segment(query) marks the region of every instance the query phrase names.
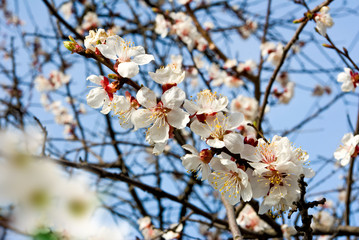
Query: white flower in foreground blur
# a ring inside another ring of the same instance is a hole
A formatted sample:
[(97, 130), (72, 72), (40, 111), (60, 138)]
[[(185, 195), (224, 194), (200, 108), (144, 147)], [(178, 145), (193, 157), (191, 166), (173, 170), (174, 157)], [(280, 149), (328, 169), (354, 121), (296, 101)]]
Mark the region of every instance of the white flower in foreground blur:
[(220, 191), (223, 196), (227, 199), (230, 204), (234, 205), (239, 202), (241, 198), (245, 201), (250, 201), (252, 197), (252, 191), (250, 182), (249, 182), (247, 173), (242, 170), (241, 166), (239, 166), (233, 161), (229, 155), (223, 153), (219, 156), (222, 158), (213, 158), (211, 165), (214, 171), (209, 177), (209, 181), (212, 187)]
[(127, 90), (124, 96), (115, 96), (114, 100), (112, 105), (114, 114), (119, 116), (121, 126), (126, 129), (132, 128), (133, 126), (131, 119), (133, 112), (139, 108), (139, 104), (137, 100), (132, 96), (130, 94)]
[(244, 157), (249, 160), (249, 164), (254, 168), (252, 185), (254, 198), (265, 197), (259, 209), (259, 214), (262, 214), (273, 208), (282, 212), (288, 210), (294, 201), (298, 200), (300, 192), (298, 182), (299, 177), (302, 173), (306, 177), (313, 177), (314, 173), (310, 168), (306, 168), (303, 166), (306, 162), (308, 158), (307, 154), (299, 148), (294, 148), (291, 144), (288, 138), (275, 135), (270, 143), (265, 142), (263, 139), (259, 139), (255, 154), (246, 156)]
[(190, 101), (186, 99), (184, 103), (184, 108), (192, 115), (210, 114), (222, 111), (225, 111), (228, 104), (228, 98), (225, 96), (217, 96), (217, 93), (213, 93), (209, 90), (207, 89), (197, 93), (197, 99), (194, 101)]
[(269, 229), (270, 227), (267, 223), (260, 219), (258, 215), (254, 209), (248, 204), (247, 203), (240, 213), (236, 220), (237, 224), (243, 228), (252, 231), (256, 232), (266, 230), (264, 229)]
[(101, 113), (106, 114), (110, 112), (112, 108), (112, 101), (114, 97), (114, 94), (117, 90), (117, 81), (110, 83), (107, 77), (101, 76), (92, 75), (87, 78), (87, 79), (96, 84), (100, 85), (102, 87), (96, 87), (91, 90), (87, 96), (87, 103), (90, 107), (95, 108), (99, 108), (103, 106)]
[(352, 91), (357, 87), (357, 84), (359, 84), (359, 74), (355, 72), (354, 72), (349, 68), (344, 68), (344, 72), (339, 73), (337, 77), (337, 81), (342, 83), (341, 89), (343, 92), (347, 92)]
[(169, 139), (170, 126), (179, 129), (185, 128), (189, 120), (189, 114), (184, 111), (180, 108), (185, 98), (185, 94), (184, 91), (177, 87), (173, 87), (165, 92), (161, 97), (161, 101), (157, 103), (156, 95), (153, 91), (146, 87), (142, 87), (137, 93), (136, 98), (139, 103), (147, 109), (137, 109), (132, 115), (132, 122), (135, 126), (135, 130), (146, 127), (154, 123), (148, 130), (148, 137), (156, 143), (160, 142), (164, 142)]
[(257, 117), (259, 113), (258, 108), (258, 101), (254, 98), (248, 97), (241, 95), (238, 96), (238, 97), (232, 100), (231, 105), (231, 111), (236, 112), (240, 112), (244, 114), (245, 120), (252, 121), (254, 121), (256, 117)]
[(184, 80), (185, 76), (185, 71), (182, 71), (180, 66), (176, 64), (170, 64), (163, 68), (157, 69), (156, 72), (149, 72), (149, 74), (154, 81), (159, 84), (164, 85), (170, 85), (174, 86), (180, 83)]
[(113, 35), (112, 33), (108, 32), (107, 32), (103, 29), (99, 28), (101, 29), (95, 30), (91, 30), (89, 31), (89, 35), (85, 37), (84, 44), (85, 48), (94, 51), (96, 50), (96, 46), (100, 44), (104, 44), (106, 40), (108, 37)]
[(239, 153), (243, 151), (244, 140), (242, 135), (233, 131), (243, 123), (244, 117), (242, 113), (233, 113), (226, 117), (221, 111), (215, 115), (206, 118), (206, 119), (203, 123), (197, 120), (193, 121), (190, 127), (193, 132), (203, 138), (209, 146), (216, 148), (221, 148), (225, 147), (233, 153)]
[(341, 141), (343, 145), (342, 145), (334, 152), (334, 156), (341, 164), (343, 166), (347, 165), (350, 161), (351, 157), (356, 157), (359, 152), (359, 145), (358, 147), (359, 141), (359, 135), (355, 135), (355, 137), (352, 133), (348, 133), (343, 136), (343, 137)]
[(117, 72), (123, 77), (127, 78), (131, 78), (138, 74), (139, 70), (139, 65), (147, 64), (154, 59), (153, 55), (145, 54), (145, 49), (141, 46), (133, 47), (131, 42), (128, 42), (117, 35), (108, 37), (105, 44), (98, 45), (96, 46), (101, 53), (101, 54), (110, 59), (116, 60), (115, 69), (117, 66)]
[(45, 78), (45, 77), (41, 75), (37, 77), (36, 76), (35, 82), (37, 90), (41, 92), (46, 91), (51, 91), (55, 90), (68, 83), (69, 82), (71, 77), (70, 76), (65, 74), (62, 72), (56, 70), (52, 70), (49, 76), (49, 78)]
[(326, 36), (327, 28), (328, 28), (332, 27), (334, 23), (332, 18), (328, 12), (329, 12), (330, 8), (326, 6), (325, 6), (321, 8), (319, 13), (315, 13), (314, 18), (314, 19), (316, 22), (316, 28), (321, 35), (325, 37)]
[(201, 180), (207, 180), (209, 175), (211, 171), (209, 164), (213, 158), (213, 154), (214, 155), (212, 151), (208, 149), (204, 149), (200, 152), (197, 151), (196, 148), (188, 144), (186, 144), (181, 147), (188, 151), (192, 153), (191, 154), (187, 154), (181, 157), (182, 163), (185, 168), (190, 171), (196, 172), (197, 171), (201, 172), (202, 176)]

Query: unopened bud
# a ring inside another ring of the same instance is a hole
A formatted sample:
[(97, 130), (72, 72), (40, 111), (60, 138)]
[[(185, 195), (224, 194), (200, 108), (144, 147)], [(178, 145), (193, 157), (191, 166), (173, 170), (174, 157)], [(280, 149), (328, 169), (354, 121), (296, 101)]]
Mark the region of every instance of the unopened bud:
[(70, 41), (64, 41), (63, 43), (66, 49), (67, 49), (72, 52), (74, 52), (75, 48), (76, 48), (76, 44)]
[(293, 22), (294, 24), (301, 23), (306, 19), (303, 17), (299, 19), (295, 19)]
[(325, 44), (325, 43), (321, 45), (324, 47), (333, 49), (334, 47), (330, 44)]
[(108, 78), (118, 80), (119, 78), (120, 77), (116, 74), (108, 74)]

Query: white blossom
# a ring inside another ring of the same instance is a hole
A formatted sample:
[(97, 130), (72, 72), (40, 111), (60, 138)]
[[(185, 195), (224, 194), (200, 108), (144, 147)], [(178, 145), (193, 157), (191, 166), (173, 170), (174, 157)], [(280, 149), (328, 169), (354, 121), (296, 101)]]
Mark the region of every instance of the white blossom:
[(354, 72), (349, 68), (344, 68), (344, 72), (339, 73), (337, 77), (337, 81), (342, 83), (341, 89), (343, 92), (347, 92), (354, 91), (357, 86), (359, 82), (359, 74)]
[(242, 170), (235, 162), (231, 160), (229, 155), (222, 153), (220, 158), (213, 158), (211, 165), (214, 171), (209, 177), (209, 181), (212, 186), (213, 187), (221, 192), (222, 195), (227, 199), (230, 204), (234, 205), (240, 201), (241, 198), (244, 201), (250, 201), (252, 197), (252, 193), (251, 184), (249, 181), (247, 173)]
[(132, 122), (135, 126), (135, 130), (146, 127), (153, 124), (148, 130), (148, 136), (156, 143), (163, 143), (169, 139), (169, 134), (170, 126), (180, 129), (185, 128), (189, 120), (189, 114), (184, 111), (180, 108), (185, 98), (185, 93), (179, 87), (173, 87), (165, 92), (161, 97), (161, 101), (157, 103), (156, 95), (153, 91), (143, 86), (137, 93), (136, 98), (140, 105), (146, 108), (144, 109), (137, 109), (132, 115)]
[(358, 143), (359, 145), (359, 135), (353, 135), (353, 133), (346, 133), (341, 140), (342, 144), (334, 153), (334, 157), (340, 162), (342, 166), (346, 166), (350, 161), (350, 159), (358, 154), (359, 150)]
[(318, 31), (322, 36), (326, 36), (327, 28), (329, 28), (333, 26), (334, 24), (333, 20), (329, 13), (330, 8), (326, 6), (325, 6), (321, 8), (319, 13), (316, 13), (314, 19), (316, 22), (316, 28)]
[(114, 36), (107, 37), (106, 44), (97, 45), (98, 50), (106, 57), (110, 59), (116, 60), (117, 67), (117, 71), (122, 77), (131, 78), (138, 74), (139, 70), (139, 65), (147, 64), (154, 59), (153, 55), (145, 54), (145, 49), (141, 46), (134, 47), (131, 42), (127, 41), (116, 35)]
[(209, 175), (211, 171), (209, 164), (213, 158), (213, 153), (211, 150), (205, 149), (200, 152), (197, 151), (196, 148), (188, 144), (186, 144), (181, 147), (188, 151), (192, 153), (191, 154), (187, 154), (181, 157), (182, 163), (186, 170), (197, 172), (195, 171), (200, 171), (202, 176), (201, 180), (207, 180)]

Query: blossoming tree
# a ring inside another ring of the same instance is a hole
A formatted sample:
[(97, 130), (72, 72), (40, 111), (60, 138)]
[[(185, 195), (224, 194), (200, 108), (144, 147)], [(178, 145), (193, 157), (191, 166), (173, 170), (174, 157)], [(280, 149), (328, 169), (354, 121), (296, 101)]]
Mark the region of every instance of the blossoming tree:
[(168, 0), (99, 1), (91, 0), (31, 1), (4, 1), (0, 3), (2, 12), (1, 75), (4, 80), (1, 84), (0, 133), (0, 192), (2, 239), (178, 239), (237, 239), (302, 238), (306, 239), (359, 236), (358, 191), (356, 160), (359, 150), (359, 119), (354, 113), (358, 112), (356, 89), (359, 79), (354, 36), (338, 38), (337, 19), (347, 24), (357, 18), (352, 3), (329, 0), (315, 1), (296, 0), (279, 3), (274, 1)]

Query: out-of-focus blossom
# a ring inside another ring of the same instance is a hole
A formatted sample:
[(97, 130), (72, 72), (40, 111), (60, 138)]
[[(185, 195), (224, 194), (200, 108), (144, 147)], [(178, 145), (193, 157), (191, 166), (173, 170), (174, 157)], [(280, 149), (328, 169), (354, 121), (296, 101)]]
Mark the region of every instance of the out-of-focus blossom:
[(65, 74), (62, 72), (56, 70), (52, 70), (48, 78), (43, 77), (45, 76), (39, 75), (40, 76), (36, 77), (35, 82), (37, 90), (41, 92), (48, 91), (52, 91), (58, 89), (65, 84), (69, 83), (69, 82), (71, 78), (70, 76)]
[(291, 240), (293, 235), (297, 234), (297, 231), (294, 226), (288, 226), (287, 224), (283, 224), (281, 227), (282, 232), (285, 239), (287, 240)]
[(260, 218), (254, 209), (248, 204), (247, 203), (240, 213), (236, 220), (237, 224), (243, 228), (254, 232), (263, 231), (266, 229), (270, 228), (270, 227), (267, 223), (260, 219)]
[(170, 230), (163, 234), (162, 237), (166, 240), (178, 239), (180, 236), (180, 234), (183, 229), (183, 225), (181, 224), (171, 224), (169, 228), (174, 230)]
[(83, 19), (82, 26), (81, 24), (81, 29), (86, 30), (84, 31), (89, 31), (90, 29), (94, 29), (100, 26), (100, 22), (96, 13), (94, 12), (88, 11), (90, 12), (87, 12)]
[(245, 23), (245, 24), (240, 27), (239, 27), (238, 31), (242, 37), (244, 39), (245, 39), (249, 38), (251, 34), (255, 32), (257, 30), (258, 26), (257, 22), (249, 19), (247, 19)]
[(72, 8), (73, 6), (72, 1), (69, 1), (61, 5), (60, 9), (59, 9), (61, 13), (65, 16), (65, 19), (69, 19), (71, 17), (72, 13)]
[(232, 100), (231, 105), (231, 111), (234, 112), (240, 112), (244, 114), (245, 120), (252, 121), (254, 121), (256, 117), (257, 117), (259, 113), (258, 108), (258, 102), (256, 99), (248, 97), (241, 95), (238, 96), (238, 97)]
[(239, 63), (237, 67), (237, 71), (240, 72), (245, 72), (250, 74), (254, 73), (253, 72), (257, 67), (257, 65), (255, 61), (253, 60), (248, 60), (243, 63)]

